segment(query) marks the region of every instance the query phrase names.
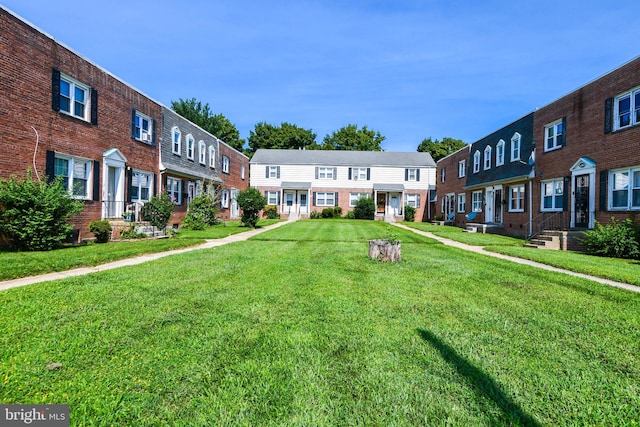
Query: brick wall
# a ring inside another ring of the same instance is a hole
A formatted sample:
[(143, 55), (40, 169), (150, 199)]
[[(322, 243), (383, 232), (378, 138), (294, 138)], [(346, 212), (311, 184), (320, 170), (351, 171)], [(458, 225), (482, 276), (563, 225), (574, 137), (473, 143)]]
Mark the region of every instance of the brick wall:
[(241, 191), (248, 188), (249, 184), (249, 161), (248, 157), (232, 148), (226, 144), (221, 142), (220, 145), (220, 162), (225, 155), (229, 160), (229, 169), (228, 173), (222, 171), (222, 164), (220, 167), (220, 177), (223, 182), (220, 189), (228, 190), (230, 195), (229, 207), (221, 209), (220, 214), (221, 218), (225, 220), (232, 219), (232, 209), (231, 190), (237, 190)]

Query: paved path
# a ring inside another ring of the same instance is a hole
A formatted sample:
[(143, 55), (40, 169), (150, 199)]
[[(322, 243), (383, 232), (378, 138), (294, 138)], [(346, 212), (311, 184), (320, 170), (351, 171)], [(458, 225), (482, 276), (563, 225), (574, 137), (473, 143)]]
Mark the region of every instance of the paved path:
[(640, 293), (640, 287), (624, 283), (614, 281), (584, 274), (562, 269), (533, 261), (492, 252), (487, 251), (482, 247), (469, 245), (437, 236), (432, 233), (419, 230), (397, 223), (393, 223), (393, 225), (436, 240), (446, 245), (456, 247), (465, 250), (485, 255), (510, 261), (515, 263), (527, 265), (546, 270), (565, 274), (590, 280), (603, 284), (619, 288), (638, 293)]
[(231, 235), (221, 239), (209, 240), (203, 244), (185, 248), (163, 252), (150, 254), (146, 254), (132, 258), (124, 259), (92, 267), (85, 267), (59, 272), (55, 272), (36, 276), (32, 276), (1, 282), (0, 283), (0, 291), (22, 286), (71, 277), (97, 272), (109, 270), (125, 266), (135, 265), (173, 255), (196, 250), (212, 248), (235, 242), (243, 241), (269, 230), (279, 227), (287, 223), (287, 221), (283, 221), (268, 226), (244, 232)]

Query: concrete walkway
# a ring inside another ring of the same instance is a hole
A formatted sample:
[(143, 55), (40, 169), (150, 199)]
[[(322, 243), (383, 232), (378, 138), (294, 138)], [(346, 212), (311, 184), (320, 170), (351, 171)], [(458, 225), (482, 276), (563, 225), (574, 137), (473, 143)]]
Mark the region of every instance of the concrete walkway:
[(597, 277), (575, 272), (554, 267), (533, 261), (492, 252), (487, 251), (482, 247), (469, 245), (437, 236), (432, 233), (419, 230), (401, 224), (395, 223), (393, 225), (436, 240), (448, 246), (456, 247), (465, 250), (476, 253), (506, 260), (516, 263), (531, 266), (545, 270), (561, 273), (597, 282), (602, 284), (627, 290), (633, 292), (640, 293), (640, 287)]
[(120, 267), (136, 265), (146, 262), (177, 254), (203, 249), (213, 248), (231, 243), (243, 241), (269, 230), (280, 227), (288, 222), (283, 221), (268, 226), (244, 232), (231, 235), (221, 239), (209, 240), (203, 244), (185, 248), (163, 252), (150, 254), (146, 254), (132, 258), (124, 259), (92, 267), (85, 267), (59, 272), (55, 272), (36, 276), (32, 276), (6, 281), (0, 282), (0, 291), (32, 284), (77, 276), (114, 269)]

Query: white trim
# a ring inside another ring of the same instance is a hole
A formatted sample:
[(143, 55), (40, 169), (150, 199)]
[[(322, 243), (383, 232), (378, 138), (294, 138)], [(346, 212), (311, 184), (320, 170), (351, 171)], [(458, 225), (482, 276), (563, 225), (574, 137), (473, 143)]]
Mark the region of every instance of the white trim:
[[(518, 161), (521, 159), (521, 151), (522, 147), (521, 140), (521, 135), (517, 132), (515, 132), (511, 139), (511, 162)], [(517, 151), (516, 148), (516, 141), (517, 143)]]
[(571, 214), (570, 227), (575, 227), (575, 180), (576, 176), (588, 174), (589, 176), (589, 215), (588, 228), (593, 228), (595, 219), (595, 185), (596, 163), (592, 160), (586, 157), (582, 157), (570, 168), (572, 180), (571, 205), (570, 204)]
[[(181, 149), (182, 137), (180, 129), (176, 126), (174, 126), (171, 131), (172, 133), (172, 153), (177, 155), (181, 155)], [(177, 141), (176, 139), (177, 136)]]
[(504, 165), (505, 153), (505, 148), (506, 144), (504, 140), (500, 139), (497, 144), (496, 147), (496, 167)]
[[(543, 141), (544, 148), (544, 152), (548, 152), (562, 148), (560, 144), (560, 138), (563, 134), (564, 130), (562, 127), (563, 120), (560, 119), (548, 124), (544, 126), (544, 143)], [(547, 144), (549, 137), (548, 132), (552, 129), (553, 131), (553, 136), (550, 138), (553, 142), (552, 146), (548, 148)], [(560, 127), (560, 133), (558, 133), (558, 127)]]

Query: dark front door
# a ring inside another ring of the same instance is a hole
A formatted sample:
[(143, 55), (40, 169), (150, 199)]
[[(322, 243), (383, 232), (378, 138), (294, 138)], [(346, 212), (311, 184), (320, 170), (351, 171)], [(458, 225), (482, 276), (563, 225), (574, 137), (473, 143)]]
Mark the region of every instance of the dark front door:
[(589, 186), (589, 174), (575, 176), (575, 227), (580, 228), (587, 228), (589, 223), (589, 193), (590, 195)]

